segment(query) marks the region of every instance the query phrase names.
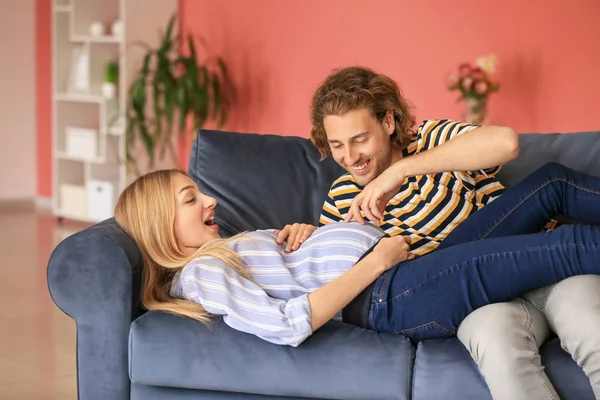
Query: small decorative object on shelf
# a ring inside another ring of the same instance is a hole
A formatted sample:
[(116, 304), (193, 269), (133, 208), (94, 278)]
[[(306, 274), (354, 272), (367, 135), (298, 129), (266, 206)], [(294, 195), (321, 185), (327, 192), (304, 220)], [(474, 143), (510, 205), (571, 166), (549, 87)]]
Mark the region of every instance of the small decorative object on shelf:
[(105, 30), (104, 26), (101, 22), (97, 21), (93, 22), (90, 26), (90, 35), (93, 37), (99, 37), (105, 34)]
[(123, 24), (121, 20), (117, 20), (112, 24), (111, 29), (111, 31), (112, 35), (116, 37), (121, 38), (123, 34)]
[(72, 47), (71, 58), (71, 62), (69, 74), (68, 93), (89, 94), (90, 88), (90, 62), (88, 50), (84, 45), (77, 45)]
[(475, 66), (465, 62), (458, 67), (458, 75), (452, 74), (449, 77), (449, 90), (454, 91), (459, 91), (460, 95), (457, 101), (464, 101), (466, 104), (466, 109), (464, 117), (464, 121), (470, 124), (478, 125), (487, 123), (488, 101), (490, 94), (499, 90), (499, 84), (492, 81), (491, 76), (495, 71), (497, 67), (497, 57), (493, 54), (477, 59)]
[(119, 73), (119, 66), (117, 62), (113, 61), (108, 63), (105, 67), (105, 76), (104, 81), (102, 85), (102, 93), (105, 98), (109, 99), (113, 99), (115, 96), (118, 79)]

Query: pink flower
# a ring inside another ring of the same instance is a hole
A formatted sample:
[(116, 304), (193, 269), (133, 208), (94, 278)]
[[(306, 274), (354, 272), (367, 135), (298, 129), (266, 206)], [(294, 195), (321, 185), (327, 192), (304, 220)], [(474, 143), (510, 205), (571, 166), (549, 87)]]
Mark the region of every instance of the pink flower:
[(468, 63), (464, 63), (459, 66), (459, 73), (460, 77), (464, 77), (470, 75), (471, 71), (471, 67)]
[(486, 75), (484, 71), (479, 67), (477, 67), (472, 70), (472, 76), (475, 81), (479, 81), (485, 79)]
[(450, 74), (448, 77), (448, 83), (449, 87), (454, 87), (458, 82), (458, 77), (454, 74)]
[(476, 93), (481, 94), (482, 94), (486, 93), (489, 87), (488, 83), (485, 81), (480, 81), (476, 83), (474, 88)]
[(465, 90), (470, 91), (472, 87), (473, 83), (473, 79), (469, 77), (465, 77), (462, 82), (462, 85)]

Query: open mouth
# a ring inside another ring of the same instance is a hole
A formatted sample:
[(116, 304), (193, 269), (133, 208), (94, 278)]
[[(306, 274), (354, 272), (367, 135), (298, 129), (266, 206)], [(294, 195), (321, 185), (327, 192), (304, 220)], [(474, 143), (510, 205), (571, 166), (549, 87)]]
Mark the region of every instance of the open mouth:
[(210, 216), (204, 221), (204, 224), (209, 227), (214, 227), (218, 226), (214, 223), (214, 214)]
[(355, 165), (350, 167), (351, 170), (355, 173), (359, 175), (364, 174), (367, 170), (368, 167), (370, 163), (370, 159), (359, 164), (355, 164)]

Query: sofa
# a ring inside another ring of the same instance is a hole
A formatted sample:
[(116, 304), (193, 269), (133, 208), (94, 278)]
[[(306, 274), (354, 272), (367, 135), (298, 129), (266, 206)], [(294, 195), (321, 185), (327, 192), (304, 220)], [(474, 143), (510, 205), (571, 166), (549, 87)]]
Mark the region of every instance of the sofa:
[[(47, 277), (50, 294), (56, 305), (77, 323), (77, 379), (79, 400), (230, 399), (272, 399), (485, 400), (491, 397), (484, 380), (467, 351), (456, 338), (426, 341), (414, 345), (401, 335), (381, 334), (332, 320), (296, 348), (271, 344), (251, 335), (233, 330), (218, 320), (208, 326), (190, 319), (162, 312), (145, 311), (140, 304), (141, 259), (135, 244), (112, 218), (71, 235), (56, 246), (48, 262)], [(204, 130), (198, 132), (190, 155), (188, 172), (205, 193), (218, 199), (215, 222), (219, 224), (223, 237), (246, 230), (281, 227), (293, 222), (317, 223), (322, 204), (330, 185), (343, 171), (332, 159), (320, 160), (318, 153), (307, 138), (260, 134)], [(600, 175), (600, 132), (579, 132), (567, 134), (521, 133), (521, 155), (502, 169), (499, 178), (508, 188), (545, 162), (555, 161), (584, 172)], [(541, 353), (548, 374), (563, 399), (584, 400), (594, 398), (587, 378), (554, 336), (543, 345)]]

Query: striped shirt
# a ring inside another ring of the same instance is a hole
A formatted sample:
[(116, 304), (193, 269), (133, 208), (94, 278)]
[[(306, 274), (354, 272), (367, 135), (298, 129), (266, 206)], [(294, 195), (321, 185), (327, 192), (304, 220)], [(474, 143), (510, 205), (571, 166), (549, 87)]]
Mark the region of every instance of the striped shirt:
[[(388, 203), (384, 211), (384, 218), (379, 225), (390, 237), (400, 234), (411, 236), (411, 252), (419, 256), (426, 254), (434, 250), (450, 232), (470, 215), (492, 201), (504, 191), (504, 187), (494, 177), (501, 168), (499, 166), (485, 170), (448, 172), (435, 174), (414, 176), (406, 179), (399, 191)], [(407, 157), (426, 151), (475, 128), (476, 126), (449, 120), (425, 120), (418, 128), (408, 146), (403, 152), (403, 156)], [(350, 174), (345, 174), (333, 183), (324, 204), (319, 223), (320, 226), (343, 220), (348, 213), (352, 200), (362, 189)]]
[(200, 304), (211, 314), (222, 315), (225, 323), (235, 329), (252, 334), (275, 344), (297, 346), (311, 335), (311, 312), (308, 300), (308, 294), (339, 277), (353, 267), (360, 257), (384, 235), (383, 231), (374, 225), (342, 222), (319, 228), (293, 253), (285, 253), (285, 244), (277, 244), (275, 230), (262, 230), (246, 233), (243, 238), (230, 240), (227, 245), (239, 255), (250, 276), (250, 280), (241, 277), (233, 269), (217, 258), (201, 256), (188, 263), (176, 276), (173, 282), (171, 293), (173, 297), (186, 299)]

